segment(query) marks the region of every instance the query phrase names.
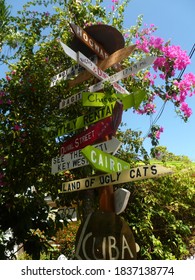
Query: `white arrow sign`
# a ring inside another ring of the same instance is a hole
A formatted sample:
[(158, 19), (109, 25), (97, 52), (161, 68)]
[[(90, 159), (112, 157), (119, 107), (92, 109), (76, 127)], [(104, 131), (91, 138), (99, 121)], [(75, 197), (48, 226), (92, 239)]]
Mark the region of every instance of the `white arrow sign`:
[[(80, 52), (77, 53), (75, 52), (70, 48), (66, 45), (60, 41), (60, 43), (65, 53), (69, 56), (74, 60), (76, 61), (85, 68), (91, 73), (98, 78), (102, 80), (106, 79), (104, 78), (109, 78), (109, 75), (107, 74), (98, 67), (89, 59)], [(127, 90), (118, 84), (114, 82), (113, 86), (117, 92), (118, 91), (120, 93), (130, 94)]]
[[(79, 74), (82, 70), (84, 70), (82, 66), (77, 64), (73, 66), (72, 66), (69, 68), (61, 72), (53, 77), (52, 78), (51, 82), (50, 87), (53, 87), (54, 86), (62, 80), (66, 80), (69, 79), (74, 76)], [(96, 56), (92, 58), (92, 61), (95, 63), (97, 63), (97, 58)]]
[(151, 57), (146, 57), (146, 58), (123, 70), (103, 80), (96, 84), (89, 87), (89, 91), (91, 92), (95, 92), (103, 88), (105, 82), (109, 82), (112, 84), (121, 79), (122, 79), (126, 78), (132, 74), (136, 74), (139, 71), (147, 67), (153, 63), (157, 57), (153, 56), (149, 56)]
[[(84, 157), (81, 153), (81, 150), (76, 150), (76, 151), (66, 154), (62, 156), (53, 158), (52, 161), (52, 168), (51, 173), (54, 174), (65, 170), (69, 170), (83, 166), (89, 165), (89, 163)], [(111, 138), (113, 139), (97, 144), (93, 145), (93, 147), (97, 148), (105, 152), (115, 154), (117, 150), (118, 150), (122, 143), (117, 139), (114, 137)]]
[[(80, 52), (78, 52), (78, 63), (88, 70), (93, 75), (101, 80), (105, 81), (105, 79), (110, 78), (108, 74), (107, 73), (103, 71), (98, 67), (89, 59)], [(119, 83), (114, 82), (112, 85), (117, 92), (124, 94), (130, 94), (127, 90), (118, 84)]]

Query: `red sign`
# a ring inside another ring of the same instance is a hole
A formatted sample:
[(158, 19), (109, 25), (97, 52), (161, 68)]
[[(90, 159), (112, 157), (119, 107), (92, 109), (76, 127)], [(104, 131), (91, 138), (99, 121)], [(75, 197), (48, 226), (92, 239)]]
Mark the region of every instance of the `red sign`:
[(97, 140), (101, 141), (104, 137), (108, 135), (110, 136), (114, 136), (118, 127), (121, 122), (123, 109), (123, 104), (117, 101), (114, 108), (113, 113), (113, 115), (106, 118), (90, 126), (89, 128), (78, 135), (76, 135), (62, 145), (60, 151), (60, 155), (63, 155), (83, 148), (88, 145), (91, 145)]

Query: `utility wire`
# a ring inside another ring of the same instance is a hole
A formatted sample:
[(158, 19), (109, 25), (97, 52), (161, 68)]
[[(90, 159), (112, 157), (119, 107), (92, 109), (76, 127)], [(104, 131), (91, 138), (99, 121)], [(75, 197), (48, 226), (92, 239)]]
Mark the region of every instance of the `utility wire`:
[[(195, 51), (195, 42), (189, 54), (189, 58), (191, 59)], [(184, 69), (183, 68), (179, 74), (177, 79), (180, 80), (181, 80), (181, 78), (186, 69), (186, 66)]]

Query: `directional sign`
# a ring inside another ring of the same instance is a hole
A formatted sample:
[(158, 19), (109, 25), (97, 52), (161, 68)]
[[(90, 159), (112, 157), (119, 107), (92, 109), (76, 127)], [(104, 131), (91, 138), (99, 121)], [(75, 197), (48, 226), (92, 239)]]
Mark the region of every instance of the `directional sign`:
[(90, 48), (95, 53), (102, 59), (108, 58), (109, 54), (101, 45), (85, 31), (80, 27), (72, 23), (70, 25), (76, 36)]
[(101, 151), (100, 150), (89, 145), (82, 149), (81, 152), (93, 167), (94, 168), (100, 171), (105, 172), (110, 172), (108, 173), (115, 172), (124, 170), (130, 168), (130, 164), (120, 159)]
[(122, 102), (123, 106), (123, 110), (126, 110), (132, 107), (136, 109), (140, 107), (141, 102), (145, 99), (146, 95), (146, 91), (143, 89), (135, 89), (135, 92), (133, 88), (132, 87), (132, 91), (131, 95), (119, 94), (112, 94), (112, 95), (105, 93), (98, 92), (94, 93), (88, 92), (83, 92), (82, 96), (82, 100), (83, 106), (96, 107), (100, 107), (108, 105), (111, 102), (113, 102), (117, 100)]
[[(105, 72), (103, 71), (98, 67), (89, 59), (80, 52), (78, 52), (78, 63), (88, 70), (91, 73), (96, 77), (100, 79), (101, 80), (106, 80), (104, 79), (109, 78), (109, 75)], [(115, 81), (112, 85), (117, 92), (125, 94), (129, 94), (129, 92), (124, 88), (117, 83)]]
[(96, 107), (101, 107), (106, 105), (110, 103), (110, 102), (114, 102), (118, 100), (119, 98), (119, 96), (128, 96), (126, 95), (111, 94), (106, 94), (102, 92), (83, 92), (82, 95), (82, 104), (83, 106)]
[(137, 256), (136, 251), (136, 246), (134, 237), (132, 232), (127, 223), (119, 216), (112, 212), (107, 212), (98, 211), (89, 214), (84, 222), (80, 226), (77, 233), (76, 238), (76, 250), (75, 255), (77, 259), (82, 260), (135, 260)]
[(103, 80), (96, 84), (89, 87), (89, 91), (95, 91), (93, 92), (99, 91), (103, 87), (105, 82), (109, 82), (112, 84), (119, 80), (126, 78), (132, 74), (136, 74), (139, 71), (147, 67), (152, 64), (155, 61), (156, 57), (152, 56), (148, 57), (146, 57), (146, 58), (123, 70)]
[[(98, 67), (89, 59), (80, 52), (77, 53), (75, 52), (70, 48), (66, 45), (60, 41), (60, 43), (65, 53), (80, 64), (97, 77), (102, 80), (106, 78), (109, 78), (109, 76)], [(117, 83), (114, 83), (113, 86), (115, 89), (116, 90), (121, 93), (125, 93), (129, 94), (129, 92)], [(94, 68), (94, 72), (93, 70)]]
[[(82, 154), (80, 149), (75, 151), (58, 157), (56, 157), (52, 159), (52, 164), (51, 173), (54, 174), (65, 170), (69, 170), (84, 166), (89, 165), (89, 163)], [(104, 142), (93, 145), (93, 147), (94, 147), (101, 150), (107, 153), (112, 153), (114, 154), (118, 150), (122, 143), (114, 137), (111, 137), (113, 138), (109, 140)]]
[(62, 191), (60, 192), (72, 192), (76, 191), (92, 189), (94, 188), (106, 186), (119, 184), (126, 183), (133, 181), (146, 179), (153, 178), (160, 176), (164, 176), (173, 173), (172, 170), (162, 166), (156, 165), (144, 165), (146, 166), (141, 166), (127, 170), (125, 170), (109, 174), (104, 174), (73, 181), (65, 182), (62, 185)]
[[(105, 70), (114, 65), (118, 63), (129, 56), (136, 48), (136, 45), (131, 45), (133, 46), (129, 46), (116, 51), (107, 58), (102, 61), (100, 61), (96, 63), (99, 68), (104, 71)], [(68, 83), (68, 89), (73, 87), (91, 78), (92, 76), (93, 75), (86, 70), (85, 70), (77, 76), (74, 80), (70, 80)]]
[(60, 153), (61, 155), (80, 149), (84, 148), (85, 146), (93, 144), (95, 141), (103, 139), (107, 135), (111, 136), (115, 135), (116, 132), (120, 124), (122, 119), (123, 105), (117, 101), (113, 110), (113, 115), (102, 120), (92, 125), (87, 129), (78, 135), (76, 135), (67, 141), (61, 146)]
[[(107, 81), (111, 82), (112, 83), (119, 80), (123, 78), (127, 78), (130, 74), (134, 74), (141, 70), (142, 69), (149, 66), (151, 64), (152, 64), (155, 59), (155, 57), (148, 57), (138, 62), (132, 66), (125, 69), (109, 77), (94, 85), (90, 86), (87, 90), (83, 91), (84, 92), (88, 91), (89, 92), (96, 92), (100, 90), (104, 87), (104, 82)], [(76, 102), (82, 98), (82, 92), (80, 92), (67, 99), (61, 101), (60, 106), (61, 109), (72, 104)]]
[[(62, 80), (66, 80), (69, 79), (74, 76), (79, 74), (80, 72), (84, 70), (84, 69), (81, 65), (75, 64), (77, 65), (72, 66), (69, 68), (61, 72), (53, 77), (52, 76), (52, 80), (50, 86), (51, 87), (53, 87), (54, 86)], [(91, 59), (96, 65), (97, 63), (97, 59), (96, 57), (92, 57)]]
[(62, 126), (58, 129), (58, 136), (61, 136), (70, 132), (84, 127), (94, 123), (107, 117), (112, 115), (115, 103), (111, 103), (110, 105), (103, 107), (99, 108), (93, 112), (92, 112), (89, 114), (81, 116), (75, 119), (71, 120), (67, 122)]

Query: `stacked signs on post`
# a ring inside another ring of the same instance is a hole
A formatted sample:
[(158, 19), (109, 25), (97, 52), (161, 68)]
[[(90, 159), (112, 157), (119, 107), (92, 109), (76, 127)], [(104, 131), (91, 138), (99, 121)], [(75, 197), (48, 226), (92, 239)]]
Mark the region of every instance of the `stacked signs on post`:
[[(123, 110), (133, 107), (138, 107), (145, 97), (145, 92), (133, 92), (130, 94), (118, 81), (138, 72), (142, 69), (147, 67), (154, 62), (155, 57), (148, 57), (136, 63), (132, 66), (120, 71), (110, 77), (104, 70), (115, 65), (122, 60), (130, 55), (136, 46), (131, 46), (126, 48), (118, 49), (111, 55), (105, 51), (104, 47), (95, 40), (92, 35), (87, 34), (87, 32), (74, 24), (70, 24), (77, 37), (89, 48), (96, 53), (101, 60), (96, 64), (87, 57), (79, 50), (76, 52), (60, 41), (60, 43), (65, 53), (79, 64), (68, 69), (54, 77), (51, 83), (51, 87), (55, 85), (57, 80), (68, 79), (73, 75), (77, 74), (84, 68), (86, 69), (72, 81), (72, 86), (82, 82), (94, 76), (101, 81), (91, 86), (87, 89), (61, 101), (60, 105), (60, 109), (75, 103), (79, 100), (83, 99), (83, 106), (93, 106), (97, 108), (91, 113), (66, 122), (63, 126), (58, 128), (58, 137), (70, 132), (87, 126), (88, 128), (77, 134), (63, 144), (60, 149), (60, 155), (52, 159), (52, 174), (80, 167), (90, 164), (95, 169), (107, 174), (100, 175), (63, 183), (62, 188), (62, 192), (70, 192), (90, 189), (154, 177), (165, 174), (169, 174), (171, 171), (163, 167), (154, 165), (142, 166), (135, 168), (130, 168), (129, 164), (110, 154), (115, 154), (121, 144), (114, 136), (121, 122)], [(136, 259), (136, 247), (133, 235), (127, 224), (116, 215), (121, 213), (127, 205), (130, 194), (127, 190), (119, 189), (115, 192), (115, 203), (116, 213), (95, 212), (89, 216), (79, 229), (77, 236), (76, 257), (79, 259)], [(94, 92), (104, 88), (104, 82), (110, 82), (116, 93), (108, 96), (106, 93)], [(117, 39), (121, 48), (121, 35), (115, 28), (109, 27), (109, 31), (115, 34), (119, 34)], [(99, 230), (100, 226), (108, 231), (102, 231), (101, 236)], [(100, 26), (101, 30), (106, 30), (108, 26)], [(108, 140), (104, 141), (107, 136)]]

